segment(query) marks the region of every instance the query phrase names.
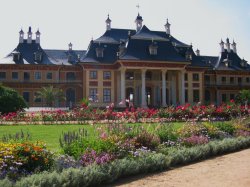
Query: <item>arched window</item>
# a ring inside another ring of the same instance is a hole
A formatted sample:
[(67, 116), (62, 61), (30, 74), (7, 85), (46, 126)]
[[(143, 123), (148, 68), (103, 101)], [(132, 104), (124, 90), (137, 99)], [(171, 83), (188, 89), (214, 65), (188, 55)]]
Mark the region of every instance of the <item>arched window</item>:
[(75, 80), (76, 79), (75, 74), (74, 72), (67, 72), (66, 75), (66, 80)]

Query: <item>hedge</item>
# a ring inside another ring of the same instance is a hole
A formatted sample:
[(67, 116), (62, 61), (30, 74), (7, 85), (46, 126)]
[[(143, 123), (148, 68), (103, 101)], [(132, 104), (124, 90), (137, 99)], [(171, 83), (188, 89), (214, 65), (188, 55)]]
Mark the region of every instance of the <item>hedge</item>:
[(181, 165), (209, 158), (215, 156), (236, 151), (250, 147), (250, 137), (239, 137), (237, 138), (230, 138), (219, 141), (212, 141), (208, 144), (187, 148), (165, 148), (160, 150), (160, 153), (151, 153), (145, 156), (134, 159), (124, 158), (105, 165), (93, 165), (78, 169), (72, 168), (63, 170), (61, 173), (55, 171), (51, 172), (44, 172), (39, 174), (35, 174), (25, 178), (23, 178), (15, 183), (12, 182), (7, 179), (0, 181), (0, 186), (9, 187), (35, 187), (33, 186), (46, 187), (50, 186), (57, 187), (74, 187), (93, 186), (110, 183), (122, 177), (165, 170), (177, 165)]

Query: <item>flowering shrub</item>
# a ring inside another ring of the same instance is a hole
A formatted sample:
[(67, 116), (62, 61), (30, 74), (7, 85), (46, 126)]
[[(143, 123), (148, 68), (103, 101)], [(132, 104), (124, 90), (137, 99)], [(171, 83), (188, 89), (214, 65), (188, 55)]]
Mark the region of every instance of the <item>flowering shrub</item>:
[(209, 138), (207, 136), (201, 135), (192, 135), (192, 136), (184, 138), (180, 140), (181, 144), (185, 146), (193, 146), (198, 145), (205, 144), (209, 142)]
[(39, 143), (35, 144), (29, 143), (0, 143), (0, 176), (1, 178), (5, 178), (6, 176), (14, 180), (15, 180), (21, 176), (23, 176), (37, 172), (47, 170), (52, 166), (53, 162), (53, 154), (46, 150), (45, 146)]
[(82, 156), (80, 160), (80, 162), (82, 165), (83, 166), (87, 166), (91, 164), (95, 163), (99, 165), (110, 162), (115, 159), (114, 155), (113, 155), (109, 153), (103, 152), (98, 154), (95, 150), (87, 150)]

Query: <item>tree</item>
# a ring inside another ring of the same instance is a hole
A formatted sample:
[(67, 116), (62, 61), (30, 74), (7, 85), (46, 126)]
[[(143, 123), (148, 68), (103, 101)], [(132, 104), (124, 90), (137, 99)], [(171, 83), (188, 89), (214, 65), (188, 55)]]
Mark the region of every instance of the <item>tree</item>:
[(0, 113), (4, 113), (15, 112), (19, 110), (22, 110), (27, 107), (27, 105), (23, 97), (18, 94), (18, 92), (10, 88), (3, 86), (0, 83)]
[(62, 102), (60, 101), (65, 101), (66, 99), (62, 90), (57, 88), (55, 88), (52, 86), (48, 86), (46, 87), (42, 87), (41, 91), (38, 91), (36, 97), (36, 98), (40, 98), (44, 100), (45, 101), (47, 106), (52, 107), (55, 101)]
[(250, 104), (250, 90), (241, 90), (237, 96), (236, 97), (236, 103), (243, 104), (245, 104), (246, 108), (249, 102)]

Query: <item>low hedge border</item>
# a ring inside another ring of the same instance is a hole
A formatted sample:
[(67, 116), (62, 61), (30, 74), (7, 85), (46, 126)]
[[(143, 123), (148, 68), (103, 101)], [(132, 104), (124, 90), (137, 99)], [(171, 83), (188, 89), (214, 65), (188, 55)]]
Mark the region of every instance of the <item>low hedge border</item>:
[(216, 156), (250, 147), (250, 137), (240, 137), (236, 138), (230, 138), (219, 141), (212, 141), (208, 144), (187, 148), (165, 148), (160, 150), (160, 153), (150, 153), (145, 156), (134, 159), (128, 158), (120, 159), (108, 164), (100, 165), (92, 165), (84, 168), (76, 169), (74, 168), (66, 169), (59, 173), (55, 171), (51, 172), (44, 172), (39, 174), (35, 174), (21, 179), (21, 180), (14, 183), (6, 179), (0, 181), (0, 186), (9, 187), (34, 187), (32, 186), (46, 187), (50, 186), (57, 187), (72, 187), (95, 186), (110, 183), (122, 177), (134, 175), (165, 170), (178, 165), (182, 165)]

